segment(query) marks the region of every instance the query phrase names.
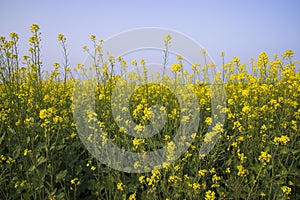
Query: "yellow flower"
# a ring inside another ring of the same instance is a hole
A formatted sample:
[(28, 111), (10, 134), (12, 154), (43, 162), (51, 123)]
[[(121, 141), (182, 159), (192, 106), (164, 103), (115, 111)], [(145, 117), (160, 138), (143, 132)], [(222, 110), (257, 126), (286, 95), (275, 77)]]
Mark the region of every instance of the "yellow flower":
[(238, 153), (238, 157), (241, 161), (243, 163), (247, 157), (243, 154), (245, 153), (239, 153), (239, 150)]
[(170, 35), (168, 34), (166, 34), (164, 38), (165, 42), (168, 42), (172, 39)]
[(38, 25), (36, 24), (32, 24), (30, 27), (30, 31), (35, 32), (39, 30), (40, 29)]
[(23, 155), (26, 156), (27, 156), (27, 154), (32, 152), (32, 150), (25, 149)]
[(212, 182), (215, 183), (219, 181), (220, 179), (221, 181), (221, 177), (216, 175), (215, 173), (212, 178)]
[(16, 162), (15, 161), (13, 158), (9, 157), (8, 157), (6, 161), (7, 164), (11, 164)]
[(57, 37), (58, 41), (63, 41), (65, 38), (63, 34), (58, 34)]
[(211, 174), (216, 173), (216, 171), (214, 167), (209, 170), (209, 171)]
[(2, 161), (5, 161), (6, 159), (4, 155), (1, 155), (0, 158)]
[(156, 185), (160, 180), (161, 175), (159, 170), (152, 170), (152, 174), (151, 177), (146, 179), (146, 180), (148, 184), (148, 186), (152, 186), (152, 187), (156, 186)]
[(292, 50), (288, 50), (286, 51), (281, 55), (284, 57), (290, 57), (294, 55), (294, 52)]
[(242, 165), (238, 165), (237, 167), (238, 171), (237, 175), (239, 176), (243, 176), (242, 177), (247, 175), (248, 174), (248, 170), (243, 167)]
[(139, 178), (139, 182), (142, 184), (145, 183), (145, 176), (140, 176)]
[(123, 184), (124, 183), (121, 182), (117, 183), (117, 190), (123, 191), (124, 190), (123, 185)]
[(172, 72), (180, 72), (181, 71), (183, 66), (182, 65), (181, 63), (174, 63), (176, 64), (172, 64), (170, 67)]
[(181, 178), (175, 175), (170, 175), (172, 176), (169, 176), (168, 182), (171, 183), (175, 183), (175, 184), (180, 182), (183, 180)]
[(75, 178), (73, 179), (69, 182), (73, 185), (80, 185), (80, 182), (78, 178)]
[[(87, 49), (88, 51), (87, 46), (83, 46), (82, 48), (85, 52)], [(78, 64), (77, 67), (79, 69), (81, 69), (82, 65), (80, 64)]]
[(137, 66), (137, 64), (136, 60), (132, 60), (131, 64), (132, 62), (132, 66)]
[(137, 169), (141, 166), (140, 165), (139, 161), (136, 161), (134, 164), (134, 168)]
[(97, 167), (93, 166), (91, 168), (92, 171), (96, 170), (96, 168)]
[(233, 105), (234, 104), (234, 100), (232, 99), (228, 99), (228, 103), (229, 105)]
[(198, 174), (200, 177), (204, 177), (207, 172), (207, 170), (205, 169), (201, 170), (200, 171), (199, 169)]
[(194, 190), (199, 190), (201, 186), (199, 183), (193, 183), (192, 187), (193, 187)]
[(261, 127), (261, 133), (262, 133), (267, 130), (267, 127), (264, 123)]
[(136, 149), (141, 145), (145, 143), (145, 139), (143, 138), (134, 138), (132, 142), (133, 142), (134, 148), (135, 149)]
[(290, 141), (289, 137), (285, 135), (280, 136), (282, 137), (275, 137), (274, 140), (274, 144), (277, 145), (281, 145), (279, 144), (285, 145)]
[(237, 147), (238, 145), (238, 143), (236, 142), (234, 142), (230, 145), (233, 147)]
[(188, 174), (184, 174), (184, 179), (188, 180), (189, 179), (189, 175)]
[(206, 133), (204, 140), (205, 143), (211, 142), (215, 136), (220, 132), (213, 130), (210, 132)]
[[(191, 138), (194, 139), (197, 137), (197, 133), (193, 133), (192, 135), (191, 133)], [(192, 148), (194, 147), (192, 146), (191, 146)]]
[(96, 36), (92, 34), (91, 36), (90, 34), (90, 40), (94, 41), (96, 38)]
[(129, 200), (136, 200), (136, 192), (134, 193), (129, 196)]
[(79, 180), (77, 179), (79, 178), (75, 178), (70, 181), (71, 184), (75, 184), (75, 181)]
[(89, 167), (91, 165), (92, 161), (90, 160), (89, 160), (86, 165), (86, 167)]
[(127, 61), (123, 60), (121, 62), (122, 67), (125, 67), (126, 66), (126, 62)]
[(31, 124), (29, 123), (34, 122), (34, 118), (30, 117), (31, 118), (27, 118), (24, 120), (24, 124)]
[(179, 164), (178, 166), (177, 164), (174, 168), (175, 171), (178, 171), (180, 168)]
[(238, 57), (234, 57), (232, 60), (232, 62), (238, 63), (240, 60), (240, 58)]
[(19, 126), (21, 122), (19, 119), (15, 124), (17, 126)]
[(244, 106), (242, 109), (243, 114), (244, 113), (247, 113), (252, 109), (248, 106)]
[(55, 116), (53, 119), (54, 124), (56, 124), (62, 121), (62, 118), (58, 116)]
[(0, 41), (4, 42), (6, 40), (5, 37), (1, 36), (0, 37)]
[(227, 173), (231, 173), (231, 171), (229, 167), (227, 168), (226, 168), (225, 172)]
[(215, 194), (215, 192), (210, 190), (208, 190), (205, 194), (205, 200), (215, 200), (216, 199)]
[(165, 141), (171, 140), (169, 139), (171, 138), (170, 135), (165, 135), (164, 138)]
[(27, 182), (27, 180), (23, 180), (20, 184), (21, 187), (24, 187)]
[(284, 193), (287, 195), (289, 195), (291, 192), (291, 188), (287, 186), (282, 186), (281, 189), (283, 192)]
[(39, 116), (41, 119), (45, 119), (46, 118), (48, 114), (47, 115), (47, 110), (45, 109), (41, 109), (43, 110), (40, 110)]
[(261, 197), (265, 197), (267, 195), (263, 192), (261, 192), (260, 195)]
[(291, 128), (295, 131), (297, 131), (297, 122), (294, 120), (291, 121), (292, 124)]
[(239, 141), (244, 141), (244, 137), (243, 136), (239, 136), (239, 138), (238, 136), (236, 140)]
[(12, 40), (18, 40), (19, 38), (18, 34), (14, 32), (11, 32), (9, 35)]
[(173, 154), (174, 150), (175, 152), (176, 147), (175, 143), (172, 141), (168, 143), (167, 148), (169, 154)]
[(261, 152), (261, 154), (258, 159), (259, 159), (260, 162), (265, 163), (269, 163), (271, 158), (272, 158), (272, 156), (266, 152)]
[(176, 58), (178, 60), (182, 60), (182, 56), (181, 55), (177, 55)]
[(134, 130), (138, 132), (142, 132), (143, 131), (145, 127), (143, 125), (137, 124), (134, 128)]
[(190, 117), (188, 116), (183, 116), (182, 119), (182, 123), (188, 122), (190, 119)]
[(76, 133), (72, 132), (70, 136), (72, 138), (74, 138), (78, 135)]
[(207, 117), (205, 120), (205, 122), (207, 125), (211, 125), (212, 123), (212, 118), (211, 117)]
[(249, 91), (247, 90), (242, 90), (242, 96), (244, 97), (248, 97), (249, 95)]

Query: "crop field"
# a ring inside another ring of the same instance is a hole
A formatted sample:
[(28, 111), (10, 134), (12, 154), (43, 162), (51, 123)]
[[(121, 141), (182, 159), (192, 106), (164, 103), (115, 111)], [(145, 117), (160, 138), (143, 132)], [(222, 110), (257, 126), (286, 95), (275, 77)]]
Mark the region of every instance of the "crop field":
[[(141, 57), (131, 61), (111, 56), (103, 62), (102, 42), (93, 35), (89, 38), (94, 49), (83, 48), (89, 55), (94, 55), (95, 61), (94, 69), (84, 65), (69, 66), (67, 43), (67, 38), (59, 33), (57, 39), (62, 48), (63, 62), (53, 64), (52, 70), (44, 70), (41, 56), (41, 31), (35, 23), (29, 28), (33, 35), (29, 39), (29, 48), (28, 55), (19, 55), (18, 45), (19, 37), (16, 33), (11, 33), (7, 38), (0, 36), (0, 199), (127, 199), (132, 200), (139, 199), (148, 200), (159, 199), (166, 200), (199, 199), (211, 200), (218, 199), (300, 199), (300, 62), (294, 59), (294, 53), (291, 49), (271, 56), (263, 52), (248, 65), (241, 63), (238, 57), (232, 58), (230, 62), (224, 62), (213, 78), (216, 87), (206, 82), (206, 70), (218, 68), (210, 63), (203, 65), (193, 64), (190, 70), (185, 70), (183, 59), (179, 54), (175, 63), (165, 66), (171, 73), (150, 75), (147, 69), (147, 63)], [(165, 162), (161, 163), (163, 167), (156, 166), (155, 161), (134, 161), (123, 171), (109, 167), (110, 159), (110, 152), (104, 152), (107, 163), (103, 163), (95, 156), (109, 141), (124, 150), (142, 155), (164, 148), (166, 152)], [(78, 76), (88, 77), (91, 70), (95, 71), (93, 109), (87, 110), (82, 109), (88, 102), (87, 91), (79, 85), (87, 80), (79, 80)], [(157, 133), (149, 137), (138, 137), (146, 128)], [(133, 93), (128, 99), (129, 105), (119, 107), (129, 90)], [(179, 131), (187, 133), (178, 137), (178, 144), (173, 141)], [(166, 47), (172, 39), (168, 34), (164, 39)], [(152, 83), (148, 77), (159, 80), (161, 84)], [(186, 149), (181, 155), (177, 156), (177, 149)], [(90, 123), (94, 126), (85, 126), (77, 122)], [(139, 68), (138, 72), (130, 72), (130, 68)], [(127, 126), (132, 128), (134, 134), (129, 134)], [(219, 58), (223, 60), (226, 55), (222, 52)], [(207, 56), (204, 49), (199, 56)], [(213, 102), (217, 95), (225, 95)], [(203, 149), (203, 144), (207, 145), (208, 150)], [(76, 110), (82, 114), (74, 114)]]

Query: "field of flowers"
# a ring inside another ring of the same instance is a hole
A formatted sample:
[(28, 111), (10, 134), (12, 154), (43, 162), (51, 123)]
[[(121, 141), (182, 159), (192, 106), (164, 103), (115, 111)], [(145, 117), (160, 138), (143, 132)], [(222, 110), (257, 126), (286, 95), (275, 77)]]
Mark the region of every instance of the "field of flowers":
[[(219, 106), (220, 112), (224, 113), (226, 117), (224, 128), (219, 127), (220, 137), (212, 151), (204, 157), (199, 156), (199, 149), (213, 120), (211, 116), (211, 98), (209, 86), (198, 79), (208, 66), (193, 65), (192, 73), (185, 71), (182, 66), (182, 58), (177, 56), (178, 62), (170, 66), (175, 77), (190, 85), (197, 96), (200, 114), (198, 130), (190, 137), (194, 137), (192, 144), (180, 158), (161, 169), (155, 169), (146, 173), (127, 173), (112, 169), (101, 163), (90, 154), (83, 144), (78, 135), (72, 109), (73, 93), (76, 74), (85, 74), (87, 69), (81, 63), (74, 69), (70, 69), (65, 35), (59, 34), (58, 41), (61, 45), (64, 58), (64, 63), (54, 63), (52, 71), (48, 72), (42, 68), (41, 51), (41, 33), (38, 25), (33, 25), (29, 28), (33, 35), (29, 39), (29, 47), (28, 55), (20, 56), (18, 50), (18, 35), (12, 32), (8, 39), (0, 36), (0, 199), (147, 199), (162, 199), (166, 200), (187, 199), (300, 199), (300, 62), (293, 59), (293, 50), (288, 50), (281, 55), (272, 56), (262, 53), (246, 67), (237, 56), (222, 66), (223, 73), (218, 73), (216, 78), (225, 82), (224, 87), (226, 91), (226, 107)], [(107, 131), (106, 137), (122, 148), (135, 152), (144, 152), (161, 148), (165, 145), (171, 153), (176, 147), (169, 142), (175, 134), (180, 122), (180, 112), (184, 112), (170, 90), (159, 85), (149, 84), (136, 90), (131, 98), (129, 109), (132, 117), (138, 126), (134, 129), (138, 132), (147, 124), (152, 115), (150, 107), (155, 104), (162, 104), (168, 117), (162, 130), (152, 138), (138, 138), (128, 135), (115, 121), (122, 121), (111, 115), (111, 95), (116, 82), (121, 77), (114, 72), (117, 62), (122, 67), (121, 73), (126, 74), (129, 67), (135, 66), (140, 62), (142, 67), (148, 64), (143, 60), (128, 64), (121, 58), (110, 58), (97, 69), (96, 117), (100, 127)], [(91, 39), (94, 49), (83, 47), (85, 51), (101, 57), (101, 42), (92, 35)], [(148, 71), (144, 67), (141, 74), (128, 73), (127, 81), (133, 84), (144, 76)], [(135, 163), (134, 167), (139, 169), (139, 163)], [(221, 52), (221, 60), (226, 56)], [(187, 142), (186, 138), (182, 138), (182, 142)], [(102, 145), (106, 141), (102, 138)]]

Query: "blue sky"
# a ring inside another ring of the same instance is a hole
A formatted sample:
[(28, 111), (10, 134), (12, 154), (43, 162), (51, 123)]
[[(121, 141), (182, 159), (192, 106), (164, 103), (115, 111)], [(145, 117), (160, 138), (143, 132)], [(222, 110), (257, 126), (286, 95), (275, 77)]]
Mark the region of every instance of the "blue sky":
[(294, 0), (259, 0), (239, 1), (235, 0), (219, 1), (212, 0), (208, 1), (176, 1), (160, 1), (156, 0), (148, 1), (137, 0), (117, 1), (90, 0), (82, 1), (69, 0), (61, 1), (56, 0), (48, 1), (32, 1), (0, 0), (1, 4), (0, 11), (0, 35), (6, 36), (13, 31), (20, 35), (20, 53), (25, 54), (28, 47), (27, 41), (30, 34), (29, 28), (32, 23), (40, 24), (43, 39), (42, 44), (42, 56), (45, 68), (50, 70), (52, 63), (62, 61), (62, 51), (56, 39), (57, 33), (63, 33), (67, 38), (67, 44), (72, 67), (83, 60), (86, 56), (81, 47), (85, 45), (90, 45), (89, 38), (90, 34), (95, 34), (98, 39), (107, 39), (114, 35), (127, 30), (144, 27), (157, 27), (166, 28), (178, 31), (192, 38), (204, 47), (217, 64), (221, 64), (220, 52), (224, 50), (227, 62), (235, 56), (239, 56), (242, 62), (248, 64), (251, 57), (257, 57), (260, 52), (265, 51), (272, 57), (274, 53), (280, 54), (289, 49), (294, 50), (296, 59), (300, 60), (300, 1)]

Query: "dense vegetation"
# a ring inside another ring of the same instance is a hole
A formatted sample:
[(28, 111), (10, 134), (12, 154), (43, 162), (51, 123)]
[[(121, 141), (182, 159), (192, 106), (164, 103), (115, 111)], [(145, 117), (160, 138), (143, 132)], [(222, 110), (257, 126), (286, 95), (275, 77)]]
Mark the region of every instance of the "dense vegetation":
[[(207, 133), (208, 128), (212, 123), (210, 86), (198, 79), (208, 66), (193, 65), (192, 72), (183, 71), (182, 58), (178, 56), (178, 63), (171, 65), (171, 72), (180, 80), (191, 86), (198, 99), (200, 116), (198, 130), (192, 135), (193, 142), (186, 152), (174, 162), (168, 163), (161, 169), (155, 169), (146, 173), (128, 173), (112, 169), (102, 164), (88, 152), (79, 137), (73, 117), (72, 105), (74, 85), (76, 81), (74, 74), (85, 73), (87, 69), (79, 63), (75, 70), (69, 68), (65, 36), (59, 33), (58, 40), (62, 46), (65, 63), (54, 63), (54, 69), (49, 72), (42, 69), (41, 52), (41, 34), (38, 25), (31, 25), (32, 35), (29, 39), (30, 48), (28, 55), (20, 57), (18, 53), (18, 34), (10, 33), (10, 40), (0, 36), (0, 199), (152, 199), (300, 199), (300, 82), (299, 61), (293, 59), (293, 51), (288, 50), (280, 56), (276, 55), (272, 59), (265, 53), (261, 53), (256, 60), (251, 60), (251, 66), (247, 67), (236, 57), (229, 62), (223, 64), (223, 74), (217, 73), (218, 79), (225, 82), (224, 86), (226, 93), (226, 106), (217, 108), (227, 117), (224, 126), (217, 128), (221, 135), (212, 151), (204, 157), (199, 156), (199, 150)], [(112, 116), (110, 103), (112, 91), (120, 77), (113, 72), (114, 66), (119, 62), (124, 75), (128, 66), (123, 58), (111, 58), (97, 69), (96, 114), (100, 127), (106, 128), (108, 138), (121, 147), (134, 152), (144, 152), (166, 146), (171, 153), (174, 149), (171, 139), (176, 133), (182, 108), (170, 90), (157, 84), (150, 84), (138, 88), (131, 97), (129, 109), (136, 124), (136, 132), (148, 124), (152, 114), (150, 107), (161, 102), (167, 115), (167, 120), (162, 131), (154, 137), (145, 139), (130, 136), (114, 121), (123, 119)], [(94, 47), (93, 51), (84, 47), (85, 51), (100, 55), (102, 41), (97, 42), (95, 36), (90, 37)], [(141, 74), (130, 74), (126, 81), (133, 84), (142, 79), (148, 70), (144, 70)], [(147, 64), (143, 59), (140, 65), (145, 68)], [(133, 60), (132, 65), (136, 66), (137, 62)], [(139, 168), (139, 162), (134, 166)]]

